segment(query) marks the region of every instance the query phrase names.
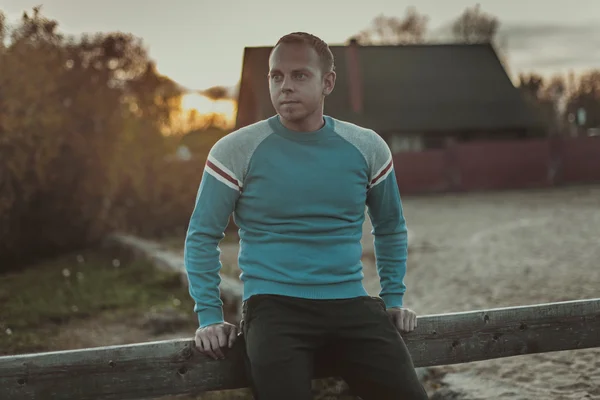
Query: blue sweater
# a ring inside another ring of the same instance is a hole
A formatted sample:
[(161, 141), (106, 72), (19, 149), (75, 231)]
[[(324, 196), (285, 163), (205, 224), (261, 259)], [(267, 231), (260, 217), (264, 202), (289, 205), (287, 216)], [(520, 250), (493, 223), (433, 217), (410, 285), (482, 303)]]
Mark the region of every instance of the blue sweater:
[(372, 221), (377, 269), (382, 289), (380, 296), (388, 307), (402, 306), (406, 288), (404, 283), (407, 255), (407, 231), (390, 150), (384, 140), (373, 131), (326, 116), (324, 126), (316, 132), (296, 132), (285, 129), (277, 115), (228, 134), (214, 145), (208, 156), (185, 241), (185, 260), (190, 292), (201, 327), (224, 321), (219, 289), (221, 266), (219, 244), (232, 213), (239, 230), (240, 249), (238, 262), (244, 287), (244, 301), (254, 294), (276, 294), (315, 299), (339, 299), (368, 295), (363, 285), (361, 237), (366, 208)]

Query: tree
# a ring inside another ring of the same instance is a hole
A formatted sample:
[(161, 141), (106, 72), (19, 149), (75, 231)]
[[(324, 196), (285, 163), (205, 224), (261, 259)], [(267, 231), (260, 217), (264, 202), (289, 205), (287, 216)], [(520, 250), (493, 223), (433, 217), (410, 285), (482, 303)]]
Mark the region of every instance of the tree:
[(502, 37), (498, 34), (500, 23), (498, 18), (488, 13), (482, 12), (479, 3), (475, 6), (465, 9), (451, 25), (452, 37), (456, 42), (469, 44), (488, 43), (492, 44), (505, 70), (510, 74), (510, 66), (508, 60), (507, 42), (506, 37)]
[(3, 12), (0, 9), (0, 52), (4, 50), (5, 46), (6, 34), (6, 18)]
[(546, 122), (550, 130), (550, 134), (559, 134), (564, 132), (565, 128), (564, 124), (565, 120), (564, 108), (568, 93), (568, 88), (565, 77), (561, 75), (554, 75), (548, 81), (535, 72), (528, 74), (520, 74), (518, 87), (525, 95), (528, 101), (540, 112), (542, 117)]
[[(600, 70), (592, 70), (576, 78), (572, 72), (566, 77), (557, 74), (547, 80), (537, 73), (520, 74), (518, 87), (523, 91), (529, 101), (536, 106), (550, 126), (552, 133), (566, 133), (567, 123), (578, 126), (583, 130), (600, 127)], [(577, 117), (579, 110), (583, 110), (586, 117), (580, 126)]]
[(222, 86), (214, 86), (200, 92), (202, 94), (207, 97), (213, 101), (218, 101), (223, 99), (228, 98), (228, 89)]
[(372, 25), (351, 38), (356, 40), (359, 44), (370, 45), (396, 45), (416, 43), (424, 43), (429, 17), (418, 13), (414, 7), (409, 7), (406, 11), (404, 18), (391, 17), (387, 17), (382, 14), (375, 17), (371, 23)]
[(456, 19), (452, 25), (452, 32), (455, 39), (464, 43), (478, 43), (487, 42), (491, 43), (495, 39), (499, 26), (499, 22), (497, 18), (487, 13), (482, 12), (479, 3), (473, 7), (468, 8)]
[[(150, 232), (151, 222), (156, 226), (178, 218), (153, 218), (164, 213), (165, 195), (174, 182), (171, 176), (161, 184), (159, 178), (165, 171), (163, 159), (173, 148), (161, 133), (180, 103), (180, 94), (171, 79), (158, 74), (140, 39), (125, 33), (98, 33), (78, 38), (66, 37), (58, 32), (58, 23), (43, 16), (38, 7), (26, 13), (16, 25), (8, 29), (0, 17), (0, 41), (4, 34), (9, 39), (0, 46), (0, 195), (0, 259), (6, 260), (0, 268), (10, 267), (10, 260), (25, 260), (32, 255), (44, 255), (84, 245), (99, 238), (108, 230), (115, 228), (132, 228), (132, 223)], [(193, 201), (192, 188), (185, 204)], [(179, 218), (177, 224), (185, 224), (185, 219)], [(130, 212), (132, 206), (139, 214)]]
[(519, 74), (519, 82), (518, 86), (526, 95), (535, 100), (539, 100), (541, 97), (542, 91), (544, 87), (544, 80), (542, 76), (535, 73), (529, 74)]
[(200, 92), (203, 95), (210, 99), (213, 103), (213, 108), (212, 112), (206, 115), (206, 124), (205, 129), (212, 127), (218, 127), (222, 128), (226, 127), (227, 123), (224, 115), (221, 114), (216, 111), (217, 102), (223, 100), (230, 99), (229, 90), (222, 86), (214, 86)]
[(600, 70), (592, 70), (580, 76), (579, 80), (567, 99), (566, 114), (571, 115), (576, 119), (577, 114), (580, 109), (585, 111), (586, 118), (581, 128), (585, 130), (592, 128), (596, 128), (600, 127)]

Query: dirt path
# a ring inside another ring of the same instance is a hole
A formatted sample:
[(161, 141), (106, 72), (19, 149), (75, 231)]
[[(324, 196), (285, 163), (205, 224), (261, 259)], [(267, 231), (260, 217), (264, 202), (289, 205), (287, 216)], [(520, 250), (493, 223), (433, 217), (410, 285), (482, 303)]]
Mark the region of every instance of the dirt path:
[[(539, 191), (407, 197), (403, 199), (409, 230), (409, 256), (406, 304), (421, 315), (599, 297), (600, 289), (600, 185)], [(558, 400), (567, 399), (600, 399), (600, 349), (592, 349), (514, 357), (438, 368), (437, 372), (448, 372), (443, 381), (464, 399)], [(62, 343), (77, 343), (76, 348), (191, 336), (189, 331), (178, 331), (152, 336), (136, 322), (125, 324), (107, 324), (103, 320), (69, 327), (59, 339)], [(372, 295), (379, 293), (379, 283), (373, 260), (369, 220), (364, 225), (365, 285)], [(233, 268), (237, 265), (237, 244), (225, 244), (222, 248), (222, 261)]]

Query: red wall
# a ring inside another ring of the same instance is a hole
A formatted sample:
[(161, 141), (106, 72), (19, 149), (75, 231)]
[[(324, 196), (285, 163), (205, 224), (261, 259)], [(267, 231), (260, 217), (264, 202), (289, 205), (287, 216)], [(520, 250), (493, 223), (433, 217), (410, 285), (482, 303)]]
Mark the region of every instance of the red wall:
[(466, 191), (471, 190), (502, 188), (514, 188), (539, 187), (548, 185), (548, 171), (549, 143), (545, 140), (530, 140), (520, 142), (516, 141), (469, 143), (457, 145), (455, 149), (457, 155), (456, 160), (460, 178), (459, 188)]
[(396, 154), (394, 157), (394, 166), (399, 187), (401, 188), (406, 187), (413, 191), (425, 192), (432, 191), (441, 191), (449, 189), (449, 183), (446, 177), (446, 150), (428, 150), (420, 152)]
[(600, 181), (600, 138), (592, 137), (585, 137), (581, 138), (570, 138), (563, 140), (561, 151), (561, 162), (562, 162), (560, 179), (565, 182), (579, 182)]
[(398, 184), (402, 193), (419, 193), (430, 192), (513, 189), (550, 186), (557, 184), (579, 183), (600, 181), (600, 138), (573, 138), (497, 141), (488, 141), (454, 144), (443, 150), (432, 150), (421, 152), (396, 153), (394, 159)]

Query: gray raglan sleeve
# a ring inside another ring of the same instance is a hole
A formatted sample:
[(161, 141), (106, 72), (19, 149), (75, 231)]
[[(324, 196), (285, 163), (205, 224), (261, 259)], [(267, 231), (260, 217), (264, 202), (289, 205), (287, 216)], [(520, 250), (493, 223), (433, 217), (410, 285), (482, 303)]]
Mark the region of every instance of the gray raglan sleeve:
[(197, 314), (201, 327), (223, 322), (223, 313), (219, 287), (221, 282), (220, 273), (221, 268), (219, 242), (225, 237), (224, 232), (235, 209), (238, 198), (242, 196), (249, 162), (259, 144), (272, 133), (267, 123), (261, 122), (231, 133), (219, 140), (211, 149), (207, 158), (197, 194), (194, 208), (189, 222), (184, 249), (184, 261), (189, 283), (189, 292), (195, 303), (194, 310)]

